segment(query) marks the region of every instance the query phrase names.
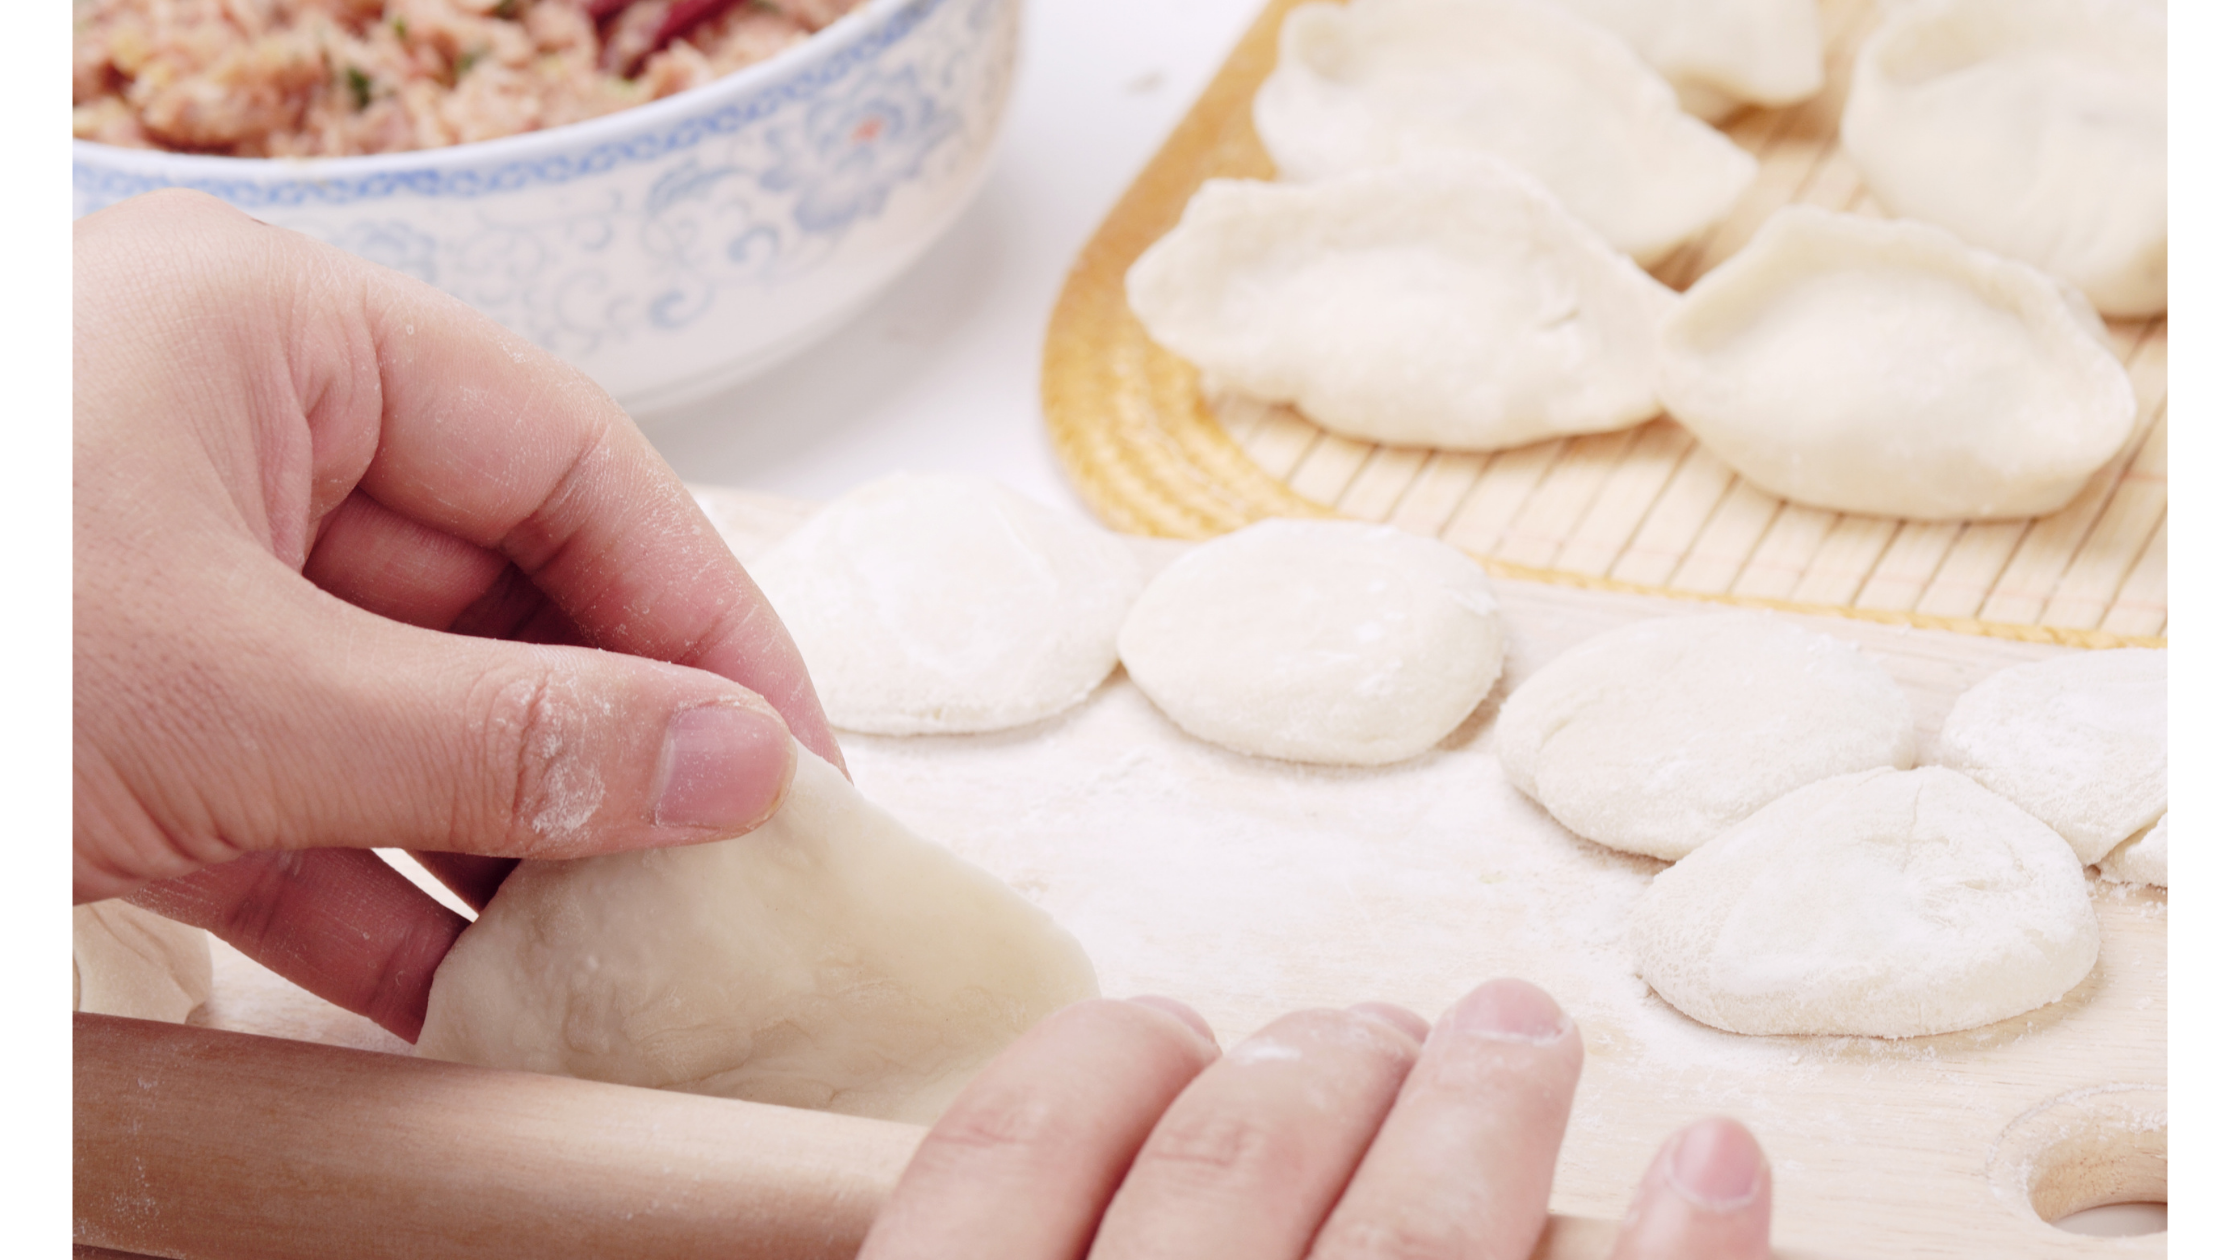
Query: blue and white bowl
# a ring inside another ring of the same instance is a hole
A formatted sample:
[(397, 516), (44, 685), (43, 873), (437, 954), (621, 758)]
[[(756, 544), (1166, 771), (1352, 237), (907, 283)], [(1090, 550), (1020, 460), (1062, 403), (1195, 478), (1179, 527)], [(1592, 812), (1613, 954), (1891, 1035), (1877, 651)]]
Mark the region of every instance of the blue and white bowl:
[(301, 231), (434, 284), (582, 368), (635, 413), (666, 408), (746, 379), (831, 332), (923, 253), (962, 212), (989, 165), (1014, 67), (1020, 0), (872, 0), (785, 53), (698, 88), (598, 119), (489, 142), (396, 154), (320, 159), (247, 159), (186, 155), (81, 142), (74, 144), (74, 213), (81, 216), (142, 191), (174, 186), (205, 190), (270, 223)]

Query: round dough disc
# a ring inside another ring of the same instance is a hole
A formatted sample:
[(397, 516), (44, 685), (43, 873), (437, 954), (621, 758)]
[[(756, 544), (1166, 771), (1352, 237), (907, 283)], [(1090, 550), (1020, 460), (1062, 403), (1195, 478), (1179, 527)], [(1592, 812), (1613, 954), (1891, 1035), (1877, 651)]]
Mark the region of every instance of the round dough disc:
[(2082, 872), (2058, 837), (2035, 819), (1956, 772), (1933, 766), (1912, 771), (1874, 770), (1828, 779), (1785, 796), (1657, 876), (1633, 913), (1629, 936), (1637, 972), (1669, 1003), (1703, 1023), (1737, 1033), (1904, 1037), (1954, 1031), (1996, 1022), (2056, 1001), (2090, 971), (2099, 953), (2099, 929)]
[(980, 1067), (1045, 1014), (1098, 993), (1093, 969), (1073, 936), (999, 880), (916, 835), (862, 795), (834, 767), (797, 745), (795, 778), (780, 811), (757, 830), (733, 840), (561, 862), (522, 861), (436, 970), (418, 1053), (426, 1057), (922, 1123), (931, 1122)]
[(1962, 771), (2047, 824), (2071, 844), (2082, 864), (2092, 864), (2163, 815), (2167, 808), (2167, 652), (2150, 648), (2082, 652), (2003, 670), (1983, 680), (1958, 698), (1944, 725), (1934, 761)]
[(1426, 752), (1470, 714), (1499, 677), (1505, 645), (1492, 584), (1479, 566), (1451, 546), (1385, 526), (1349, 521), (1264, 520), (1196, 548), (1156, 575), (1120, 630), (1120, 654), (1131, 678), (1179, 727), (1200, 738), (1247, 754), (1326, 764), (1377, 766)]
[(750, 571), (798, 644), (831, 722), (842, 729), (875, 734), (965, 733), (1006, 729), (1049, 717), (1083, 700), (1114, 669), (1118, 626), (1142, 585), (1141, 567), (1118, 537), (1034, 503), (990, 480), (960, 476), (899, 474), (866, 484), (835, 501), (755, 562)]
[(1877, 767), (1910, 768), (1916, 751), (1910, 704), (1891, 676), (1848, 644), (1755, 611), (1651, 619), (1582, 642), (1527, 678), (1505, 701), (1494, 727), (1495, 749), (1511, 782), (1573, 832), (1609, 847), (1669, 860), (1680, 858), (1787, 792), (1830, 776)]

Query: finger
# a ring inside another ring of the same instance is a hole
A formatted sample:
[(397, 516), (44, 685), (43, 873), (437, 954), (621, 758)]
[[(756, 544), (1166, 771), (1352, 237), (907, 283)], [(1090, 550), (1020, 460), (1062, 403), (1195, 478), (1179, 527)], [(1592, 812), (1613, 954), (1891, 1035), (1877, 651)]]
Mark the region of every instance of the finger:
[(207, 930), (286, 979), (343, 1008), (365, 1016), (407, 1041), (417, 1041), (435, 970), (467, 922), (435, 902), (370, 851), (324, 850), (302, 853), (259, 853), (140, 889), (130, 898), (135, 904)]
[(353, 492), (323, 523), (302, 571), (306, 578), (335, 596), (383, 617), (428, 629), (448, 629), (512, 567), (504, 556), (390, 511), (362, 492)]
[(1068, 1007), (1044, 1020), (990, 1064), (936, 1122), (916, 1152), (859, 1253), (861, 1260), (939, 1260), (967, 1254), (981, 1260), (1072, 1260), (1086, 1252), (1104, 1206), (1120, 1183), (1138, 1149), (1174, 1096), (1219, 1054), (1201, 1019), (1178, 1003), (1095, 1000)]
[(517, 860), (474, 855), (424, 851), (408, 851), (410, 856), (467, 905), (478, 913), (486, 907), (500, 885), (517, 864)]
[(1770, 1254), (1771, 1172), (1756, 1142), (1744, 1126), (1723, 1116), (1699, 1120), (1668, 1139), (1646, 1173), (1636, 1199), (1623, 1224), (1612, 1260), (1762, 1260)]
[(126, 641), (145, 645), (129, 662), (89, 656), (78, 665), (79, 896), (114, 896), (149, 878), (168, 878), (254, 850), (333, 847), (393, 847), (511, 857), (572, 857), (648, 846), (701, 842), (743, 834), (774, 812), (791, 777), (795, 745), (782, 718), (748, 690), (707, 672), (586, 648), (534, 646), (421, 631), (351, 608), (298, 583), (242, 576), (259, 565), (293, 578), (244, 543), (228, 574), (247, 596), (178, 626), (162, 606), (119, 605)]
[(1185, 1089), (1152, 1131), (1108, 1210), (1090, 1255), (1103, 1260), (1144, 1257), (1290, 1260), (1301, 1255), (1371, 1141), (1415, 1059), (1417, 1047), (1406, 1033), (1381, 1017), (1353, 1012), (1307, 1011), (1285, 1016), (1238, 1045)]
[(469, 544), (392, 512), (355, 491), (326, 521), (304, 567), (304, 576), (325, 591), (368, 611), (411, 625), (471, 635), (527, 642), (591, 646), (590, 639), (530, 579), (502, 555)]
[(1556, 1159), (1583, 1059), (1582, 1042), (1573, 1023), (1544, 992), (1520, 980), (1496, 980), (1469, 993), (1437, 1023), (1384, 1124), (1315, 1242), (1313, 1256), (1327, 1258), (1403, 1255), (1421, 1260), (1521, 1260), (1530, 1254), (1543, 1228)]

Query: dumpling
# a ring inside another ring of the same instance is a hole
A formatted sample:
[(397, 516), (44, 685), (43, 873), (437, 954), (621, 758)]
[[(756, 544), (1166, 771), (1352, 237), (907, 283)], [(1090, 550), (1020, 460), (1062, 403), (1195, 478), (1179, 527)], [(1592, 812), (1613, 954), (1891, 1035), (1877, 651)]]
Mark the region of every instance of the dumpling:
[(1620, 250), (1649, 266), (1727, 212), (1756, 173), (1756, 161), (1713, 129), (1681, 112), (1671, 87), (1615, 36), (1536, 0), (1354, 0), (1350, 4), (1303, 3), (1288, 16), (1281, 32), (1277, 65), (1254, 98), (1254, 120), (1262, 142), (1286, 179), (1305, 180), (1419, 159), (1448, 160), (1461, 153), (1487, 153), (1506, 160), (1542, 182), (1566, 207)]
[(1613, 32), (1673, 85), (1682, 108), (1699, 117), (1717, 122), (1745, 104), (1783, 107), (1817, 95), (1823, 84), (1821, 24), (1816, 0), (1556, 0), (1563, 8)]
[(2025, 261), (2078, 286), (2103, 313), (2142, 317), (2165, 309), (2167, 287), (2167, 18), (2161, 6), (2148, 0), (1924, 0), (1895, 12), (1862, 46), (1842, 124), (1843, 144), (1877, 198), (1893, 212), (1946, 226), (1967, 241)]
[(1929, 519), (1979, 519), (2036, 515), (2059, 508), (2123, 446), (2133, 429), (2137, 403), (2126, 372), (2107, 347), (2101, 322), (2075, 291), (2025, 265), (1973, 248), (1938, 227), (1791, 206), (1775, 213), (1744, 249), (1697, 282), (1659, 329), (1658, 388), (1666, 408), (1713, 452), (1762, 489), (1806, 505), (1839, 511)]
[(1375, 442), (1485, 451), (1565, 434), (1613, 430), (1648, 419), (1660, 411), (1653, 389), (1654, 329), (1675, 296), (1579, 223), (1535, 183), (1493, 159), (1474, 157), (1453, 163), (1366, 171), (1310, 185), (1210, 179), (1193, 197), (1175, 229), (1145, 252), (1127, 274), (1128, 301), (1154, 340), (1202, 369), (1208, 390), (1289, 403), (1334, 432)]

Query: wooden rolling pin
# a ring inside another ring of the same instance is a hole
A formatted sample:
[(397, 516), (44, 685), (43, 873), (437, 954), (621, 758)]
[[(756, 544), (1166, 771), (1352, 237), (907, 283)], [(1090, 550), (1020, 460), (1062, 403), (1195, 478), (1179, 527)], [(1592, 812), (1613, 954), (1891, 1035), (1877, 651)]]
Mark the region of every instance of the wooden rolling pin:
[[(191, 1260), (256, 1260), (315, 1256), (328, 1260), (562, 1260), (574, 1257), (842, 1260), (853, 1255), (924, 1131), (916, 1126), (729, 1100), (469, 1066), (244, 1034), (80, 1013), (75, 1015), (73, 1222), (80, 1256), (121, 1253)], [(1552, 1216), (1533, 1260), (1604, 1260), (1617, 1231), (1611, 1223)]]

